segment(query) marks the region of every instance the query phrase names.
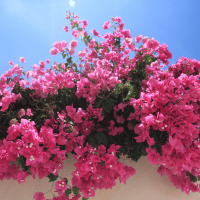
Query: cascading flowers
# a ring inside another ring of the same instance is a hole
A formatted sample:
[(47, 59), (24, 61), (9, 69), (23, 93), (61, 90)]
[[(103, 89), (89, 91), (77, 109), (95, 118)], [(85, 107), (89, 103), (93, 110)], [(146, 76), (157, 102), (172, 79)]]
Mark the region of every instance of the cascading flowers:
[[(54, 43), (50, 52), (53, 56), (60, 52), (67, 62), (53, 65), (44, 72), (45, 62), (41, 61), (33, 66), (34, 71), (23, 72), (22, 68), (9, 61), (13, 68), (1, 76), (0, 84), (1, 106), (0, 119), (0, 180), (12, 178), (23, 184), (27, 176), (32, 175), (34, 179), (37, 173), (39, 178), (48, 177), (50, 181), (56, 182), (55, 187), (58, 197), (53, 196), (53, 200), (70, 199), (79, 200), (83, 194), (83, 200), (95, 195), (95, 189), (112, 189), (117, 178), (126, 185), (126, 180), (136, 172), (134, 168), (126, 166), (118, 161), (119, 157), (123, 154), (136, 161), (142, 156), (148, 155), (149, 163), (154, 164), (160, 164), (158, 171), (162, 176), (166, 173), (177, 188), (187, 193), (200, 191), (199, 185), (195, 185), (200, 175), (199, 139), (200, 134), (200, 61), (180, 57), (176, 64), (170, 65), (167, 72), (159, 68), (169, 64), (168, 59), (172, 58), (172, 54), (168, 50), (165, 44), (160, 45), (159, 41), (138, 35), (135, 39), (136, 43), (142, 43), (138, 49), (135, 44), (129, 30), (123, 29), (124, 24), (119, 16), (111, 19), (116, 24), (112, 26), (109, 20), (102, 25), (105, 30), (114, 27), (115, 31), (111, 33), (107, 33), (102, 36), (106, 41), (99, 43), (89, 36), (85, 29), (88, 24), (86, 20), (77, 20), (79, 17), (73, 13), (73, 19), (70, 12), (66, 16), (72, 27), (73, 40), (69, 43), (64, 41)], [(68, 180), (59, 176), (58, 173), (63, 167), (63, 162), (70, 152), (74, 154), (76, 171), (72, 173), (72, 187), (68, 185)], [(72, 61), (72, 57), (79, 42), (75, 38), (80, 37), (88, 47), (78, 53), (80, 70), (77, 69), (77, 64)], [(44, 193), (37, 191), (33, 197), (37, 200), (45, 200)], [(28, 78), (32, 77), (31, 83), (21, 78), (22, 72)], [(99, 33), (94, 28), (91, 32), (100, 39)], [(129, 54), (134, 51), (136, 56), (131, 59)], [(20, 63), (26, 62), (24, 57), (20, 57)], [(68, 32), (68, 26), (64, 26), (64, 31)], [(16, 160), (18, 164), (9, 164)], [(58, 176), (62, 181), (56, 181)], [(81, 29), (78, 25), (83, 22)], [(50, 63), (48, 58), (45, 63)]]

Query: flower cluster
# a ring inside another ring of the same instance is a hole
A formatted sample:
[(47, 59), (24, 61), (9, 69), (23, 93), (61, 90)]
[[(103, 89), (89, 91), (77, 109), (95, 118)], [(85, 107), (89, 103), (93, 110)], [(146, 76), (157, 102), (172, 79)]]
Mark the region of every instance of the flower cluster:
[[(84, 199), (95, 195), (95, 190), (115, 186), (117, 178), (125, 184), (127, 179), (136, 172), (134, 168), (126, 166), (117, 160), (122, 153), (130, 156), (133, 160), (137, 160), (144, 155), (148, 155), (149, 162), (153, 165), (159, 164), (158, 172), (162, 176), (166, 173), (175, 186), (188, 194), (190, 190), (194, 192), (200, 191), (199, 186), (194, 184), (200, 176), (199, 142), (200, 122), (200, 62), (195, 60), (180, 58), (176, 63), (169, 67), (169, 72), (162, 70), (163, 65), (169, 65), (168, 59), (173, 58), (165, 44), (161, 44), (153, 38), (143, 37), (139, 34), (135, 39), (136, 43), (142, 42), (141, 47), (137, 48), (129, 30), (123, 29), (124, 25), (120, 17), (112, 18), (113, 22), (118, 25), (117, 30), (103, 35), (105, 41), (99, 43), (89, 37), (85, 29), (88, 24), (87, 20), (72, 20), (70, 11), (66, 18), (70, 20), (70, 25), (78, 30), (71, 31), (73, 38), (84, 35), (84, 41), (87, 45), (86, 49), (78, 52), (80, 62), (79, 67), (84, 68), (82, 74), (77, 70), (77, 66), (70, 57), (75, 53), (75, 48), (79, 43), (74, 39), (69, 44), (69, 50), (65, 41), (54, 43), (50, 52), (53, 56), (61, 52), (64, 58), (68, 55), (67, 63), (53, 65), (51, 69), (44, 71), (45, 62), (40, 60), (39, 65), (33, 65), (34, 71), (27, 71), (27, 78), (33, 77), (30, 83), (21, 79), (22, 69), (11, 61), (9, 63), (13, 68), (1, 76), (0, 87), (1, 105), (0, 121), (5, 125), (0, 127), (1, 132), (0, 149), (0, 180), (12, 178), (20, 183), (25, 182), (25, 178), (31, 174), (34, 178), (38, 174), (39, 178), (47, 177), (52, 181), (57, 180), (59, 170), (63, 168), (63, 161), (69, 152), (74, 153), (76, 171), (72, 173), (72, 188), (68, 186), (66, 177), (56, 182), (55, 187), (58, 194), (53, 200), (70, 199), (69, 194), (73, 193), (72, 199), (77, 200), (81, 197), (78, 190), (83, 193)], [(43, 192), (37, 192), (33, 198), (37, 200), (45, 200)], [(103, 29), (108, 29), (113, 25), (108, 21), (103, 24)], [(96, 36), (100, 35), (94, 28), (91, 32)], [(131, 59), (129, 55), (133, 50), (136, 56)], [(8, 165), (13, 161), (17, 161), (18, 165)], [(140, 155), (133, 154), (138, 147)], [(64, 26), (64, 31), (68, 32), (68, 27)], [(25, 59), (21, 57), (20, 62), (24, 63)], [(79, 17), (73, 13), (74, 19)], [(82, 29), (78, 26), (83, 22)], [(16, 72), (17, 76), (11, 78)], [(147, 140), (148, 146), (144, 145)], [(12, 92), (8, 91), (9, 86)], [(30, 88), (25, 88), (26, 84)], [(46, 62), (50, 63), (48, 58)], [(72, 67), (76, 68), (75, 72)]]

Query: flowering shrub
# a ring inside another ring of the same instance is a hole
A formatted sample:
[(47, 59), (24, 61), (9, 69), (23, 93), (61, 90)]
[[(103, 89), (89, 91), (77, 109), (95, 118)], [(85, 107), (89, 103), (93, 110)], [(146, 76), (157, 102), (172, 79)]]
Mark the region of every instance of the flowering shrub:
[[(102, 36), (106, 41), (99, 43), (90, 37), (84, 29), (89, 23), (85, 20), (77, 20), (79, 17), (73, 13), (73, 20), (70, 13), (65, 17), (71, 21), (73, 39), (69, 44), (64, 41), (54, 43), (50, 52), (53, 56), (60, 52), (67, 62), (53, 65), (44, 72), (45, 62), (41, 61), (33, 66), (34, 71), (22, 72), (22, 68), (9, 61), (13, 68), (1, 76), (0, 87), (1, 103), (0, 122), (0, 180), (12, 178), (22, 184), (27, 176), (32, 175), (34, 179), (37, 173), (39, 178), (48, 177), (50, 181), (56, 181), (55, 187), (58, 197), (53, 197), (53, 200), (70, 199), (69, 195), (72, 194), (72, 199), (77, 200), (83, 195), (83, 200), (95, 195), (95, 189), (111, 189), (116, 183), (117, 178), (126, 185), (126, 180), (136, 172), (134, 168), (126, 166), (118, 161), (121, 155), (125, 155), (137, 162), (141, 156), (148, 156), (149, 161), (152, 165), (159, 164), (158, 172), (162, 176), (166, 173), (177, 188), (187, 193), (200, 191), (199, 186), (194, 183), (199, 180), (200, 170), (199, 144), (200, 130), (200, 61), (181, 58), (166, 71), (159, 69), (168, 64), (172, 56), (165, 44), (160, 45), (159, 41), (138, 35), (135, 39), (136, 44), (141, 42), (141, 46), (137, 49), (129, 30), (123, 29), (124, 24), (119, 16), (111, 20), (116, 24), (112, 26), (109, 20), (102, 25), (105, 30), (112, 27), (116, 30), (112, 33), (107, 33)], [(68, 179), (60, 177), (62, 181), (57, 181), (58, 173), (63, 167), (63, 162), (70, 152), (74, 154), (76, 171), (72, 173), (72, 187), (68, 185)], [(81, 39), (87, 45), (86, 49), (78, 52), (80, 70), (77, 69), (77, 64), (72, 61), (72, 57), (79, 42), (75, 38), (85, 36)], [(33, 198), (37, 200), (45, 200), (44, 194), (37, 191)], [(33, 78), (30, 83), (21, 78), (22, 74)], [(101, 37), (97, 31), (92, 29), (94, 36)], [(131, 59), (129, 55), (133, 50), (136, 56)], [(17, 161), (17, 165), (8, 165), (13, 161)], [(68, 33), (68, 25), (62, 29)], [(26, 62), (22, 56), (20, 62)], [(78, 25), (83, 22), (81, 29)], [(45, 63), (50, 63), (48, 58)], [(7, 88), (11, 87), (11, 93)]]

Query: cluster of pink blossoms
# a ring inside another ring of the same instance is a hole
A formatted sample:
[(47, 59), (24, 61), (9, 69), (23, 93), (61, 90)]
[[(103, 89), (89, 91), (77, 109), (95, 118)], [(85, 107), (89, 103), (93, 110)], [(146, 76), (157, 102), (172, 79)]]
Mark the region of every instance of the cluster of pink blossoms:
[[(28, 174), (25, 170), (20, 171), (16, 165), (9, 166), (9, 161), (15, 161), (21, 155), (26, 158), (26, 165), (30, 167), (30, 171), (34, 178), (37, 173), (40, 178), (47, 177), (50, 173), (57, 175), (59, 169), (63, 168), (63, 162), (66, 152), (76, 151), (75, 164), (77, 170), (73, 173), (72, 184), (79, 187), (85, 198), (95, 195), (95, 189), (110, 188), (116, 184), (115, 181), (118, 177), (124, 184), (128, 178), (135, 173), (134, 168), (125, 166), (117, 161), (116, 153), (120, 146), (112, 144), (108, 150), (101, 144), (97, 150), (89, 145), (82, 147), (86, 137), (96, 128), (93, 122), (88, 119), (92, 116), (101, 121), (105, 118), (102, 114), (102, 109), (96, 109), (92, 106), (101, 90), (105, 88), (109, 91), (115, 87), (117, 83), (121, 83), (122, 77), (127, 79), (128, 72), (136, 69), (136, 63), (147, 55), (156, 56), (151, 53), (158, 52), (157, 61), (146, 67), (149, 80), (142, 80), (142, 88), (139, 100), (131, 99), (129, 104), (135, 108), (135, 112), (130, 114), (127, 120), (136, 119), (141, 122), (133, 129), (139, 136), (135, 138), (138, 143), (146, 140), (150, 147), (146, 149), (150, 164), (161, 164), (157, 171), (162, 175), (166, 172), (170, 179), (179, 188), (189, 194), (189, 190), (195, 192), (200, 190), (185, 174), (189, 171), (198, 178), (200, 172), (199, 145), (198, 141), (200, 122), (200, 113), (197, 101), (200, 101), (199, 84), (200, 61), (182, 58), (168, 69), (174, 73), (170, 74), (158, 68), (162, 67), (160, 61), (167, 65), (172, 55), (165, 44), (160, 45), (158, 41), (139, 35), (134, 39), (138, 43), (142, 40), (143, 45), (141, 49), (136, 48), (129, 30), (123, 29), (124, 24), (119, 16), (111, 20), (118, 22), (118, 30), (113, 33), (104, 34), (105, 42), (101, 42), (99, 52), (103, 58), (98, 60), (98, 52), (92, 48), (96, 47), (95, 39), (91, 40), (87, 46), (89, 50), (87, 55), (79, 53), (79, 57), (85, 57), (84, 72), (88, 78), (77, 75), (71, 70), (63, 73), (43, 72), (45, 64), (42, 60), (38, 65), (33, 65), (34, 71), (29, 71), (26, 77), (36, 77), (31, 83), (30, 89), (36, 89), (36, 95), (45, 98), (49, 93), (53, 94), (58, 89), (65, 88), (74, 88), (77, 82), (77, 90), (75, 94), (78, 98), (83, 97), (91, 104), (85, 112), (79, 107), (77, 112), (73, 106), (66, 106), (66, 111), (58, 112), (59, 119), (50, 118), (46, 120), (39, 133), (35, 127), (35, 122), (21, 118), (21, 124), (14, 120), (8, 128), (8, 136), (1, 142), (0, 163), (0, 180), (12, 178), (22, 183)], [(20, 93), (16, 95), (8, 91), (7, 86), (14, 87), (14, 82), (19, 82), (22, 88), (29, 82), (19, 81), (22, 71), (16, 64), (12, 70), (1, 76), (0, 87), (0, 94), (4, 95), (1, 101), (2, 111), (7, 110), (10, 103), (20, 99)], [(154, 139), (149, 136), (150, 125), (154, 130), (165, 131), (169, 132), (169, 140), (162, 147), (162, 156), (151, 148), (155, 143)], [(64, 179), (60, 182), (56, 182), (56, 191), (60, 197), (54, 197), (53, 200), (67, 199), (63, 191), (67, 189)], [(123, 115), (117, 116), (117, 112), (124, 109), (128, 104), (121, 103), (114, 106), (114, 116), (118, 123), (123, 124), (125, 119)], [(54, 43), (54, 48), (49, 52), (53, 55), (63, 52), (68, 44), (64, 41)], [(115, 127), (115, 122), (110, 120), (109, 135), (116, 135), (123, 133), (123, 127)], [(111, 46), (115, 43), (114, 37), (124, 38), (122, 47), (123, 53)], [(70, 128), (65, 122), (67, 116), (77, 125), (72, 128), (72, 133), (66, 133), (63, 128)], [(72, 56), (79, 41), (72, 40), (68, 46)], [(31, 116), (31, 110), (19, 110), (18, 116)], [(6, 84), (6, 79), (15, 73), (19, 74), (11, 84)], [(128, 54), (132, 51), (144, 54), (129, 60)], [(45, 200), (44, 194), (39, 192), (33, 196), (38, 200)], [(107, 29), (112, 26), (109, 21), (104, 23), (103, 28)], [(58, 134), (53, 133), (54, 129), (58, 128), (57, 121), (61, 122)], [(199, 71), (197, 76), (184, 74), (189, 70), (189, 74)], [(60, 150), (56, 144), (65, 146), (65, 150)], [(87, 21), (83, 20), (83, 29), (88, 25)], [(95, 70), (90, 69), (89, 62), (93, 63)], [(118, 63), (112, 71), (113, 66), (109, 61)], [(71, 25), (78, 24), (82, 21), (75, 20)], [(80, 196), (79, 194), (71, 199), (77, 200)], [(133, 127), (130, 122), (128, 126), (131, 131)], [(25, 58), (20, 58), (21, 63), (25, 62)], [(98, 132), (102, 132), (103, 127), (99, 127)], [(51, 154), (56, 156), (50, 161)], [(44, 151), (43, 147), (47, 147), (49, 151)], [(151, 72), (155, 77), (149, 77)], [(13, 142), (18, 136), (22, 137)], [(107, 52), (110, 46), (112, 51)], [(92, 32), (97, 36), (97, 31)], [(183, 74), (178, 74), (181, 69)], [(72, 36), (77, 37), (76, 32)], [(83, 136), (77, 136), (80, 132)], [(14, 65), (10, 60), (9, 64)], [(88, 35), (84, 31), (84, 36)]]
[[(197, 101), (200, 101), (200, 91), (197, 89), (200, 88), (200, 82), (198, 79), (200, 75), (196, 76), (188, 76), (183, 73), (175, 79), (172, 74), (162, 71), (158, 71), (154, 77), (150, 77), (148, 81), (146, 81), (146, 89), (149, 93), (141, 92), (139, 100), (131, 99), (129, 105), (133, 105), (135, 112), (130, 114), (128, 121), (135, 118), (142, 123), (136, 125), (134, 131), (140, 136), (136, 137), (136, 142), (144, 142), (146, 139), (150, 147), (146, 149), (148, 154), (149, 162), (152, 164), (161, 164), (157, 171), (163, 176), (166, 172), (172, 182), (179, 188), (180, 188), (188, 194), (190, 189), (194, 192), (200, 191), (197, 185), (190, 181), (190, 177), (185, 177), (187, 171), (191, 171), (193, 175), (199, 177), (200, 160), (198, 157), (199, 153), (200, 143), (197, 139), (199, 138), (200, 116), (200, 110)], [(149, 137), (149, 130), (151, 125), (154, 130), (165, 131), (169, 132), (169, 140), (166, 144), (162, 146), (162, 156), (153, 149), (150, 148), (155, 144), (154, 138)], [(188, 63), (191, 62), (190, 69), (190, 73), (194, 73), (194, 68), (200, 72), (200, 62), (187, 60)], [(177, 63), (177, 67), (180, 66), (179, 62), (185, 59), (181, 58)], [(177, 71), (174, 64), (174, 76)], [(156, 115), (152, 114), (159, 110)], [(194, 141), (195, 146), (191, 147)], [(186, 88), (190, 88), (190, 90), (185, 90)], [(168, 69), (172, 71), (172, 68)], [(197, 125), (194, 125), (195, 121)]]
[[(85, 147), (78, 146), (74, 151), (78, 154), (74, 157), (77, 159), (78, 163), (73, 164), (78, 169), (72, 173), (73, 177), (72, 180), (72, 184), (80, 188), (85, 198), (95, 195), (95, 191), (97, 188), (101, 189), (105, 188), (106, 189), (112, 189), (112, 186), (116, 186), (116, 180), (119, 176), (120, 183), (123, 182), (126, 184), (126, 180), (132, 175), (136, 173), (135, 169), (131, 167), (124, 166), (124, 164), (117, 161), (118, 158), (115, 155), (120, 146), (112, 144), (106, 154), (106, 148), (104, 145), (100, 145), (97, 150), (98, 154), (96, 153), (96, 149), (88, 145), (88, 142)], [(103, 161), (104, 165), (99, 164)], [(83, 153), (88, 152), (86, 155)]]
[(63, 52), (66, 47), (68, 43), (67, 44), (65, 40), (64, 40), (60, 43), (59, 41), (54, 43), (53, 46), (55, 47), (51, 49), (50, 52), (52, 55), (55, 55), (59, 52)]

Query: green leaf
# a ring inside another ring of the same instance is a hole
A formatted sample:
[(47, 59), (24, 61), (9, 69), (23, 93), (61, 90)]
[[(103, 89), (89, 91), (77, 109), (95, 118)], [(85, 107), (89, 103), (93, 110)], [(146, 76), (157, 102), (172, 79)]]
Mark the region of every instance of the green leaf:
[(197, 182), (197, 178), (190, 173), (190, 180), (194, 182)]
[(66, 185), (68, 183), (68, 179), (64, 178), (66, 179), (65, 181)]
[(31, 175), (30, 167), (27, 171), (27, 173)]
[(128, 94), (124, 100), (124, 101), (127, 100), (131, 99), (134, 95), (134, 87), (132, 85), (128, 84), (128, 86), (127, 86), (129, 90)]
[(65, 63), (65, 67), (67, 68), (68, 67), (68, 63)]
[(22, 105), (25, 105), (26, 103), (26, 99), (24, 97), (22, 100)]
[(65, 189), (65, 195), (67, 198), (70, 193), (71, 195), (72, 190), (71, 189), (67, 189), (66, 191)]
[(116, 84), (115, 91), (114, 89), (114, 94), (116, 97), (120, 94), (122, 93), (122, 87), (125, 85), (122, 83), (120, 84)]
[(186, 73), (189, 77), (189, 69)]
[(79, 72), (78, 71), (76, 63), (73, 63), (73, 65), (75, 68), (75, 72)]
[(23, 160), (22, 154), (21, 156), (20, 154), (16, 160), (19, 167), (21, 164), (22, 159)]
[(107, 97), (103, 102), (103, 108), (105, 112), (110, 113), (113, 108), (114, 104), (114, 102), (111, 98)]
[(69, 64), (72, 63), (72, 57), (69, 57), (67, 60), (67, 61)]
[(82, 200), (88, 200), (90, 198), (86, 198), (82, 197)]
[(9, 84), (10, 81), (13, 81), (13, 79), (9, 77), (8, 76), (6, 83), (7, 84)]
[(52, 174), (51, 174), (47, 177), (49, 178), (49, 182), (51, 182), (55, 181), (58, 177), (58, 175), (56, 176)]
[(102, 161), (98, 163), (101, 164), (103, 167), (104, 165), (104, 161)]
[(61, 66), (61, 64), (59, 64), (56, 66), (60, 69), (62, 69)]
[(93, 147), (98, 148), (98, 145), (95, 138), (89, 135), (88, 139), (87, 137), (89, 145), (91, 145)]
[(79, 188), (75, 187), (73, 187), (72, 192), (73, 190), (73, 194), (77, 196), (78, 192), (79, 192)]
[(102, 144), (107, 147), (107, 137), (105, 133), (101, 132), (97, 134), (96, 133), (95, 137), (97, 141), (99, 147), (100, 144)]
[(116, 39), (115, 44), (114, 42), (114, 46), (118, 47), (120, 49), (121, 48), (120, 41), (120, 37), (115, 38), (115, 36), (114, 39)]

